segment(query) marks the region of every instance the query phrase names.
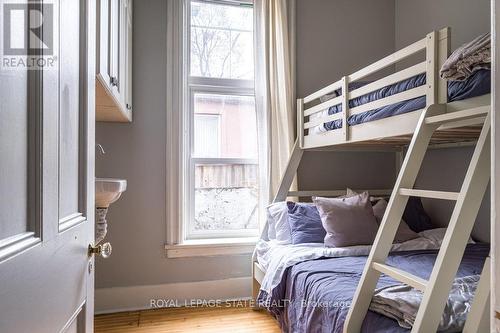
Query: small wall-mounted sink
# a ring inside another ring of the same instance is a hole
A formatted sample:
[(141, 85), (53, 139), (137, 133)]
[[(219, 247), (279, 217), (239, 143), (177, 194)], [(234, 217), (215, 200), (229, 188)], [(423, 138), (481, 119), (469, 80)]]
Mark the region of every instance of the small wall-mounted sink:
[(103, 178), (95, 178), (95, 200), (96, 208), (108, 208), (110, 204), (111, 204), (120, 198), (121, 194), (126, 190), (127, 185), (127, 181), (123, 179)]

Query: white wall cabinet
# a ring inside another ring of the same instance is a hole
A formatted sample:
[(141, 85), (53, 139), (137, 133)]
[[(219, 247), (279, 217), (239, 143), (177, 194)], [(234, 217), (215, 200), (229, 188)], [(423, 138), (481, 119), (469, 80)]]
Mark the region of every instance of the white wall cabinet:
[(98, 0), (98, 7), (97, 43), (96, 90), (96, 121), (130, 122), (132, 118), (132, 19), (133, 15), (132, 0)]

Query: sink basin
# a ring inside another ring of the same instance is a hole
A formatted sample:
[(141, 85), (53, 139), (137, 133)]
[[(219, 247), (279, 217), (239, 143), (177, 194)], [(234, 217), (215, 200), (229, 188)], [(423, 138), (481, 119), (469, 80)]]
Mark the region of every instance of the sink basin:
[(108, 208), (110, 204), (111, 204), (120, 198), (121, 194), (126, 190), (127, 185), (127, 181), (123, 179), (103, 178), (95, 178), (95, 200), (96, 208)]

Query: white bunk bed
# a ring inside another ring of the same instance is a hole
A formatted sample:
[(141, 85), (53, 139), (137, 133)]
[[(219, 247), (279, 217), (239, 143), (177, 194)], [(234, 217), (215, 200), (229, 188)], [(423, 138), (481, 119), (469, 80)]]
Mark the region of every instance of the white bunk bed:
[[(349, 116), (358, 114), (374, 109), (426, 95), (426, 107), (433, 104), (446, 104), (446, 113), (486, 106), (490, 105), (490, 94), (454, 102), (447, 104), (447, 82), (439, 78), (439, 70), (450, 54), (450, 28), (445, 28), (437, 32), (431, 32), (424, 38), (382, 59), (349, 75), (344, 76), (340, 80), (305, 97), (297, 100), (297, 117), (298, 141), (300, 149), (309, 149), (327, 146), (353, 144), (370, 145), (407, 145), (414, 131), (421, 114), (425, 108), (399, 115), (351, 126), (346, 123)], [(320, 98), (337, 90), (346, 91), (349, 84), (360, 81), (405, 59), (416, 55), (425, 51), (425, 60), (415, 65), (403, 69), (361, 87), (319, 104), (305, 109), (305, 106), (320, 100)], [(421, 73), (426, 73), (426, 84), (421, 86), (361, 105), (350, 109), (348, 101), (392, 84), (405, 80)], [(477, 138), (481, 129), (467, 126), (478, 125), (474, 122), (470, 124), (465, 123), (460, 129), (443, 129), (437, 132), (433, 139), (433, 143), (454, 142)], [(312, 127), (341, 118), (343, 122), (342, 128), (331, 130), (324, 133), (308, 133)], [(312, 118), (311, 116), (337, 104), (342, 104), (342, 111), (331, 115)]]
[[(345, 194), (345, 190), (321, 191), (289, 191), (304, 150), (374, 150), (393, 151), (400, 154), (404, 148), (410, 146), (413, 134), (425, 114), (449, 119), (445, 116), (456, 112), (461, 115), (457, 121), (448, 122), (438, 126), (429, 142), (438, 146), (460, 145), (464, 143), (475, 143), (479, 138), (490, 108), (490, 94), (469, 98), (448, 103), (447, 82), (439, 78), (439, 70), (450, 54), (450, 28), (429, 33), (426, 37), (351, 74), (344, 76), (339, 80), (303, 98), (297, 99), (297, 129), (298, 137), (274, 202), (284, 201), (289, 197), (329, 196), (333, 197)], [(425, 108), (381, 119), (350, 126), (347, 119), (351, 116), (425, 95)], [(426, 73), (426, 84), (354, 107), (349, 108), (349, 101), (392, 84), (397, 83), (422, 73)], [(358, 82), (419, 53), (425, 53), (425, 60), (417, 64), (401, 69), (391, 74), (349, 91), (348, 86), (354, 82)], [(266, 273), (264, 268), (258, 263), (256, 253), (254, 253), (252, 265), (253, 279), (253, 298), (257, 299), (261, 283)], [(320, 133), (311, 130), (316, 127), (338, 119), (342, 119), (342, 127)], [(342, 111), (334, 114), (325, 114), (324, 110), (338, 104), (342, 104)], [(320, 101), (322, 97), (340, 90), (342, 94), (326, 101)], [(393, 190), (372, 190), (373, 195), (388, 195)], [(434, 198), (447, 199), (448, 194), (444, 192), (438, 192)], [(268, 226), (266, 221), (261, 238), (266, 240)], [(420, 194), (425, 195), (424, 191), (409, 190), (411, 195)], [(419, 169), (420, 163), (412, 169)]]

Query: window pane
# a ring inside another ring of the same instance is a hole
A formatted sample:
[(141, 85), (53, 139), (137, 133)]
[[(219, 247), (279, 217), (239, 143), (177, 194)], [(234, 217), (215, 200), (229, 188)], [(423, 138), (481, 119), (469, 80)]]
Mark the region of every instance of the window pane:
[[(257, 126), (254, 97), (248, 96), (197, 93), (194, 97), (194, 157), (230, 158), (249, 159), (257, 159)], [(207, 120), (210, 115), (213, 120)]]
[(207, 235), (209, 231), (221, 234), (225, 232), (245, 231), (245, 236), (251, 236), (248, 232), (252, 229), (256, 234), (258, 227), (258, 164), (247, 163), (243, 164), (196, 164), (195, 169), (195, 209), (194, 224), (191, 232)]
[(191, 62), (190, 75), (195, 76), (222, 78), (243, 79), (252, 80), (254, 75), (253, 66), (253, 11), (252, 7), (206, 3), (191, 1), (191, 24), (190, 49)]
[(195, 149), (194, 155), (200, 157), (216, 157), (220, 156), (220, 115), (216, 114), (195, 114), (194, 121), (195, 145), (194, 143)]

